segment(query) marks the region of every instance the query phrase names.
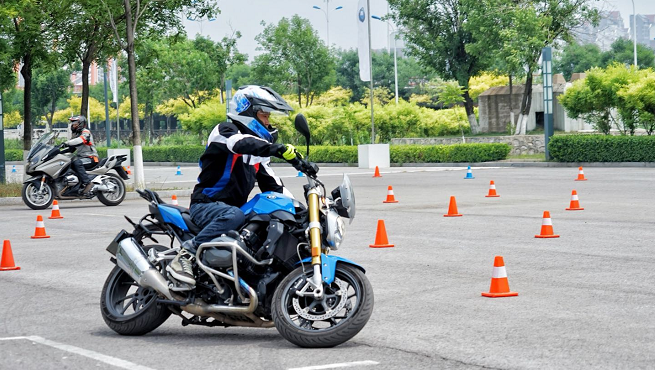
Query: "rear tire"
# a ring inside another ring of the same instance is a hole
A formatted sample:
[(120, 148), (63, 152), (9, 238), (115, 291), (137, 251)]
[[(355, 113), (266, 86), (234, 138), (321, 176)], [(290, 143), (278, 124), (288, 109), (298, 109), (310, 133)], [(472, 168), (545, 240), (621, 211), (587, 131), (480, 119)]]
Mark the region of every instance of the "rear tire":
[(125, 184), (122, 179), (118, 176), (112, 173), (107, 173), (106, 176), (110, 177), (102, 182), (105, 184), (112, 183), (116, 188), (116, 193), (108, 193), (98, 192), (97, 196), (100, 202), (107, 206), (116, 206), (120, 204), (124, 199), (126, 194), (126, 188)]
[[(155, 329), (164, 323), (172, 313), (166, 306), (156, 302), (157, 295), (155, 291), (137, 286), (133, 279), (124, 271), (116, 265), (109, 275), (103, 287), (101, 298), (101, 314), (106, 324), (117, 333), (122, 335), (135, 336), (143, 335)], [(132, 310), (127, 314), (125, 312)]]

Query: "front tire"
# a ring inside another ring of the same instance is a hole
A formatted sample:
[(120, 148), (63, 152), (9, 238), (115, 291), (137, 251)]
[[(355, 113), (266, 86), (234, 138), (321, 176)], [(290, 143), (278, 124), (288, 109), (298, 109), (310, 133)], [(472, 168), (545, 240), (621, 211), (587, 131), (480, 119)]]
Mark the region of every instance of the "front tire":
[(98, 192), (97, 196), (100, 202), (107, 206), (116, 206), (120, 204), (124, 199), (126, 194), (126, 189), (125, 184), (122, 179), (118, 176), (112, 173), (105, 174), (109, 177), (103, 181), (103, 185), (112, 186), (115, 188), (115, 192)]
[(141, 287), (124, 271), (120, 267), (116, 266), (109, 275), (103, 287), (101, 298), (101, 314), (106, 324), (118, 334), (132, 336), (143, 335), (155, 329), (164, 323), (172, 313), (167, 307), (156, 302), (157, 294), (154, 290)]
[(39, 191), (40, 185), (40, 181), (38, 187), (34, 182), (30, 182), (24, 184), (22, 188), (21, 194), (23, 202), (30, 208), (36, 210), (40, 210), (48, 208), (52, 203), (54, 199), (54, 192), (52, 188), (49, 184), (45, 183), (43, 185), (43, 191)]
[(272, 317), (279, 333), (287, 340), (301, 347), (314, 348), (334, 347), (349, 340), (362, 330), (371, 316), (374, 305), (374, 297), (372, 287), (364, 273), (357, 268), (344, 264), (338, 264), (334, 281), (331, 285), (323, 284), (324, 292), (323, 300), (316, 300), (310, 295), (302, 297), (295, 293), (305, 288), (307, 278), (312, 276), (311, 272), (305, 274), (301, 266), (290, 273), (278, 286), (273, 298)]

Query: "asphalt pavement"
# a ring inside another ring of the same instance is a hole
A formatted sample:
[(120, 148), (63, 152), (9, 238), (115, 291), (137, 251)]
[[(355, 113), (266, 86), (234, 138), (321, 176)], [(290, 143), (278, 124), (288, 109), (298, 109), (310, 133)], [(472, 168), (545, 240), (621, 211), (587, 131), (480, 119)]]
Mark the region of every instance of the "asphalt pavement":
[[(372, 178), (373, 171), (347, 167), (325, 167), (320, 172), (329, 190), (338, 185), (344, 172), (350, 176), (356, 192), (357, 216), (347, 228), (344, 244), (335, 253), (364, 265), (375, 292), (375, 310), (366, 327), (349, 342), (331, 349), (301, 349), (287, 342), (273, 329), (183, 327), (174, 315), (156, 331), (141, 337), (121, 337), (109, 329), (100, 317), (99, 296), (106, 276), (113, 267), (105, 248), (119, 230), (129, 226), (122, 216), (137, 218), (148, 212), (145, 200), (127, 200), (118, 207), (106, 207), (95, 201), (66, 202), (61, 205), (62, 220), (48, 220), (50, 210), (34, 211), (21, 204), (0, 206), (0, 239), (10, 240), (18, 271), (0, 271), (0, 369), (173, 369), (202, 368), (229, 369), (328, 369), (345, 367), (367, 369), (655, 369), (655, 264), (652, 187), (655, 168), (584, 168), (588, 181), (576, 182), (577, 168), (472, 168), (475, 179), (465, 180), (466, 168), (383, 168), (381, 178)], [(198, 173), (193, 167), (181, 168), (182, 175), (175, 175), (176, 167), (146, 168), (146, 177), (153, 174), (164, 189), (179, 187), (181, 205), (188, 205), (188, 197), (182, 196)], [(503, 256), (511, 290), (519, 293), (518, 297), (486, 298), (480, 294), (489, 290), (495, 256)], [(298, 178), (292, 168), (275, 168), (289, 189), (301, 200), (304, 178)], [(376, 224), (384, 219), (388, 238), (394, 248), (368, 248), (375, 240)], [(550, 210), (554, 232), (561, 238), (538, 240), (544, 210)], [(43, 215), (48, 239), (32, 240), (38, 214)], [(450, 196), (455, 196), (461, 217), (445, 218)], [(566, 211), (575, 188), (584, 211)], [(494, 180), (500, 198), (487, 198), (490, 180)], [(385, 204), (388, 186), (392, 186), (397, 203)]]

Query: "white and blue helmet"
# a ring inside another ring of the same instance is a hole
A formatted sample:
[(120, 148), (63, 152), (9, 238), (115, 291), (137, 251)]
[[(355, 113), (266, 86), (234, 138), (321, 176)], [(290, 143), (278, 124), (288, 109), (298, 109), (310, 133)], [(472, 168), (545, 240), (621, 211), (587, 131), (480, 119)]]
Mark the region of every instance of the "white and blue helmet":
[(237, 122), (246, 127), (256, 135), (270, 142), (275, 142), (277, 130), (267, 128), (258, 120), (256, 115), (258, 111), (269, 112), (277, 112), (287, 114), (293, 110), (283, 98), (271, 88), (262, 86), (252, 85), (247, 85), (239, 88), (229, 103), (229, 111), (228, 115), (233, 122)]

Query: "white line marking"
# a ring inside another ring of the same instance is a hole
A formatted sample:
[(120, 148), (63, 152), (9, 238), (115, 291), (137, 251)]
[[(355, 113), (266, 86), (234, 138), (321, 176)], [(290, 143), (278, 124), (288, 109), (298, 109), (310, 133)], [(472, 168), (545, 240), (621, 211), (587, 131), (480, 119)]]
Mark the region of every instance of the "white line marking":
[(152, 370), (154, 369), (144, 366), (138, 365), (134, 363), (124, 360), (96, 352), (73, 346), (48, 340), (38, 336), (30, 336), (26, 337), (14, 337), (0, 338), (0, 340), (9, 340), (24, 339), (58, 349), (90, 358), (119, 368), (135, 370)]
[(290, 368), (287, 370), (315, 370), (326, 369), (341, 368), (359, 366), (367, 366), (376, 365), (380, 363), (373, 361), (367, 360), (365, 361), (360, 361), (343, 363), (339, 363), (323, 365), (310, 366), (306, 367), (294, 368)]

